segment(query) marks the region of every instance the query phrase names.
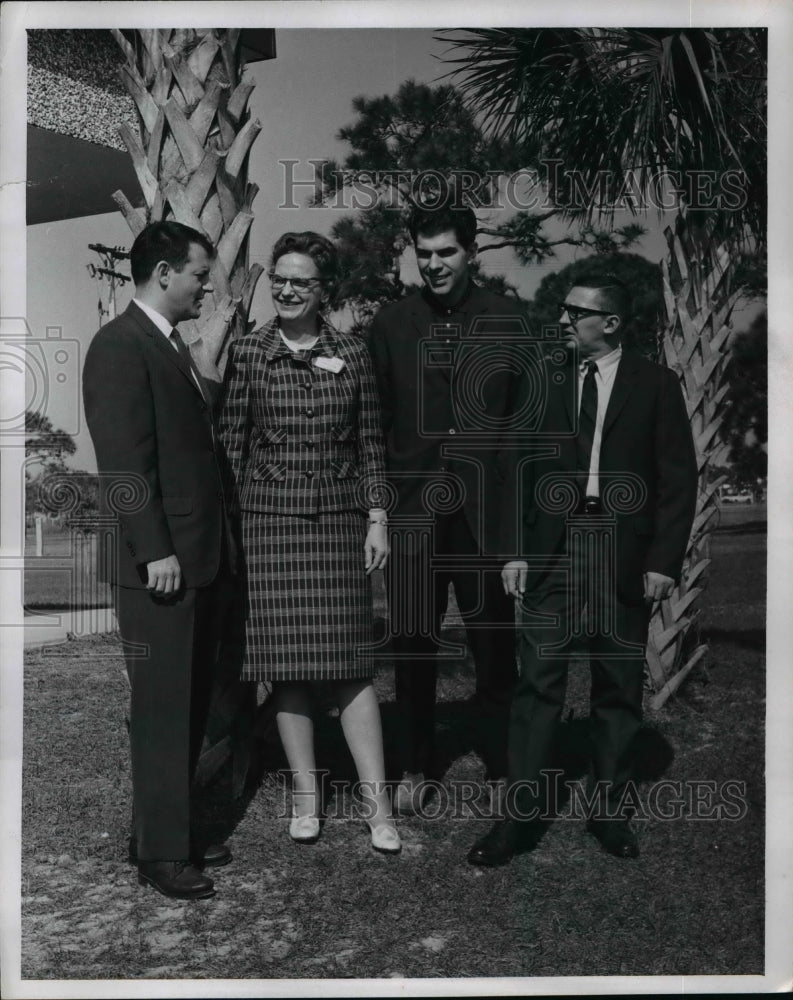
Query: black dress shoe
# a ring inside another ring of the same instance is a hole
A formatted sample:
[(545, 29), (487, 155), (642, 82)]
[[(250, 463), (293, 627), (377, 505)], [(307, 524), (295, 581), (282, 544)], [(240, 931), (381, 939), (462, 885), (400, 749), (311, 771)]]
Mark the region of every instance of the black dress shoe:
[(232, 854), (229, 847), (225, 844), (214, 844), (206, 847), (201, 855), (197, 854), (193, 857), (192, 862), (196, 867), (221, 867), (231, 862), (232, 858)]
[[(191, 848), (191, 863), (196, 867), (221, 867), (229, 863), (232, 859), (231, 851), (226, 844), (209, 845), (201, 855), (195, 848)], [(138, 864), (137, 847), (137, 838), (130, 837), (128, 847), (128, 861), (133, 864)]]
[(472, 865), (488, 867), (495, 867), (508, 863), (516, 854), (528, 852), (534, 848), (539, 841), (542, 830), (535, 824), (521, 822), (511, 819), (503, 819), (497, 821), (488, 833), (474, 844), (468, 853), (467, 860)]
[(640, 854), (636, 836), (629, 826), (628, 822), (623, 820), (600, 820), (587, 823), (587, 829), (600, 843), (605, 850), (614, 856), (625, 859), (637, 858)]
[(138, 861), (138, 882), (142, 885), (148, 884), (166, 896), (181, 899), (196, 899), (212, 897), (215, 893), (212, 880), (197, 870), (188, 861)]

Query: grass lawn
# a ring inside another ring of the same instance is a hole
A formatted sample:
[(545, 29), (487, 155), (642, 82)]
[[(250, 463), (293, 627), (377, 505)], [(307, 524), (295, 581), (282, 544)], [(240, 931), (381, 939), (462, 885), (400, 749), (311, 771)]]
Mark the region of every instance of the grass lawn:
[(26, 609), (57, 611), (80, 607), (109, 607), (112, 602), (110, 587), (96, 578), (96, 538), (89, 537), (85, 542), (76, 534), (66, 531), (44, 533), (43, 556), (35, 557), (35, 539), (31, 532), (26, 535), (23, 605)]
[[(678, 818), (637, 821), (642, 855), (635, 863), (617, 860), (599, 850), (579, 819), (561, 818), (551, 826), (536, 850), (495, 871), (476, 870), (464, 861), (469, 846), (490, 825), (463, 808), (441, 819), (401, 819), (404, 850), (399, 858), (374, 855), (361, 822), (329, 818), (317, 845), (294, 846), (286, 835), (280, 750), (271, 748), (263, 778), (244, 800), (230, 804), (228, 776), (221, 776), (207, 794), (201, 817), (208, 832), (229, 838), (235, 862), (216, 873), (216, 898), (185, 904), (140, 888), (124, 858), (129, 802), (128, 750), (124, 722), (127, 692), (120, 649), (113, 636), (84, 639), (26, 656), (23, 821), (23, 977), (28, 978), (290, 978), (761, 974), (763, 970), (764, 862), (765, 541), (764, 512), (728, 512), (713, 543), (714, 566), (699, 625), (711, 653), (683, 687), (644, 727), (641, 794), (649, 794), (657, 781), (698, 783), (700, 805), (689, 803)], [(473, 691), (472, 665), (466, 659), (443, 666), (440, 684), (440, 741), (447, 787), (483, 775), (467, 737), (467, 699)], [(558, 758), (572, 778), (583, 773), (582, 744), (588, 707), (588, 675), (581, 665), (573, 668)], [(321, 696), (317, 760), (339, 780), (354, 774), (335, 716)], [(717, 803), (727, 781), (737, 783), (740, 819), (693, 819), (690, 815), (712, 795), (705, 782), (715, 782)], [(392, 673), (385, 665), (376, 679), (387, 735), (394, 721)]]

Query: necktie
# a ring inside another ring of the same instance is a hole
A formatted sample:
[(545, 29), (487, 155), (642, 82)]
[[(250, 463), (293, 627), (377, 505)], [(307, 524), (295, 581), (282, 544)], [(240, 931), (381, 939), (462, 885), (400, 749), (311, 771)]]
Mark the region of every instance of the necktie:
[(578, 418), (578, 433), (576, 438), (577, 456), (577, 478), (582, 494), (585, 493), (590, 470), (591, 456), (597, 413), (598, 392), (596, 379), (597, 365), (593, 360), (586, 363), (587, 370), (583, 383)]
[(176, 328), (173, 328), (170, 335), (170, 339), (175, 343), (179, 354), (187, 366), (202, 396), (205, 395), (188, 347), (184, 342)]
[(190, 362), (190, 353), (187, 346), (176, 328), (172, 328), (170, 335), (170, 339), (174, 342), (180, 355), (192, 369)]

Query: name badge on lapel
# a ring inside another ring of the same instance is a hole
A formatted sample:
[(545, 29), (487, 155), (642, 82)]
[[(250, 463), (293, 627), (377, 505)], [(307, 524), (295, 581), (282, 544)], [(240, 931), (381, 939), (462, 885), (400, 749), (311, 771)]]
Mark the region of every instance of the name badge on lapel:
[(345, 361), (338, 357), (327, 357), (323, 355), (319, 355), (313, 358), (313, 365), (318, 368), (329, 371), (335, 374), (341, 372), (345, 365)]

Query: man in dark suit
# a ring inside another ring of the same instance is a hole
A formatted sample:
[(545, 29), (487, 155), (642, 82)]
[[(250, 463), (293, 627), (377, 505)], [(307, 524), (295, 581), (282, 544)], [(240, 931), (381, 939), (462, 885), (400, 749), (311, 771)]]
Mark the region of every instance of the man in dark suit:
[(211, 386), (198, 373), (174, 324), (200, 315), (203, 295), (212, 290), (209, 277), (214, 248), (201, 233), (173, 221), (149, 224), (133, 242), (130, 264), (137, 294), (125, 312), (98, 331), (87, 352), (83, 375), (84, 406), (103, 484), (104, 508), (119, 519), (117, 529), (105, 557), (105, 575), (112, 584), (131, 686), (130, 732), (132, 765), (134, 830), (130, 845), (131, 859), (137, 859), (139, 878), (168, 896), (189, 899), (213, 895), (213, 883), (197, 866), (225, 864), (231, 857), (226, 845), (211, 846), (199, 859), (190, 838), (190, 787), (205, 729), (215, 655), (231, 595), (232, 549), (213, 420)]
[(518, 631), (519, 675), (511, 712), (509, 740), (509, 781), (505, 815), (468, 853), (471, 864), (489, 866), (506, 863), (516, 852), (534, 847), (552, 807), (547, 769), (553, 735), (564, 705), (569, 653), (583, 637), (589, 640), (591, 676), (590, 729), (593, 785), (588, 829), (610, 853), (623, 858), (638, 856), (638, 843), (629, 823), (633, 743), (642, 719), (643, 667), (649, 617), (654, 603), (668, 596), (679, 578), (694, 514), (697, 485), (697, 465), (691, 431), (677, 374), (621, 347), (622, 331), (629, 312), (628, 292), (617, 280), (609, 278), (572, 287), (561, 307), (560, 326), (579, 363), (564, 378), (547, 379), (545, 411), (531, 454), (518, 465), (518, 496), (522, 498), (516, 545), (508, 540), (516, 518), (503, 517), (507, 540), (522, 557), (508, 562), (502, 573), (505, 591), (521, 602), (522, 624)]
[(527, 336), (520, 303), (482, 289), (471, 280), (470, 269), (476, 253), (476, 219), (471, 209), (446, 206), (432, 210), (417, 209), (409, 225), (424, 289), (378, 312), (370, 332), (370, 347), (382, 405), (388, 475), (395, 492), (391, 537), (392, 549), (387, 578), (395, 670), (401, 780), (395, 794), (395, 808), (402, 813), (419, 810), (426, 778), (435, 777), (434, 713), (440, 628), (450, 581), (465, 624), (476, 670), (476, 696), (479, 734), (476, 740), (490, 780), (503, 779), (506, 773), (506, 725), (515, 676), (514, 609), (501, 588), (497, 561), (487, 573), (481, 557), (496, 554), (499, 488), (494, 463), (498, 443), (510, 427), (518, 383), (515, 345)]

